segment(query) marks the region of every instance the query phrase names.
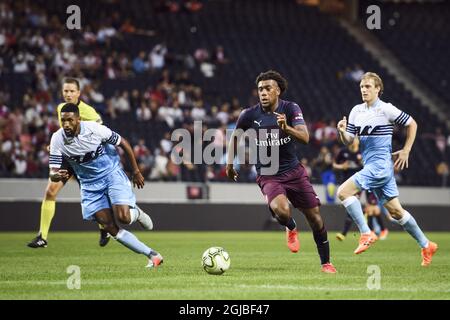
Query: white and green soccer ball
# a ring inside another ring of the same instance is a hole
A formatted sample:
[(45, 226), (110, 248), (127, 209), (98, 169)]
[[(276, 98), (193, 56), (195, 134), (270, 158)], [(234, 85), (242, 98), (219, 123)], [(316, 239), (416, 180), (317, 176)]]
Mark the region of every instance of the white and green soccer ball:
[(229, 269), (230, 265), (230, 257), (228, 253), (221, 247), (210, 247), (203, 253), (202, 258), (202, 266), (205, 271), (210, 274), (219, 275), (223, 274), (227, 270)]

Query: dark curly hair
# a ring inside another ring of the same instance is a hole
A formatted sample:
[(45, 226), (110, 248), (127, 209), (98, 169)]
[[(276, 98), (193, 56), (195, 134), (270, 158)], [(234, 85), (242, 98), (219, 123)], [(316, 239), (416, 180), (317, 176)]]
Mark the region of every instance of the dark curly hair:
[(276, 71), (272, 70), (271, 70), (264, 72), (260, 73), (256, 79), (255, 83), (257, 87), (260, 81), (271, 80), (272, 80), (276, 81), (280, 89), (280, 96), (287, 90), (288, 86), (288, 82), (281, 74)]
[(79, 115), (79, 109), (77, 105), (72, 103), (67, 103), (63, 105), (61, 109), (61, 113), (66, 112), (72, 112), (78, 115)]

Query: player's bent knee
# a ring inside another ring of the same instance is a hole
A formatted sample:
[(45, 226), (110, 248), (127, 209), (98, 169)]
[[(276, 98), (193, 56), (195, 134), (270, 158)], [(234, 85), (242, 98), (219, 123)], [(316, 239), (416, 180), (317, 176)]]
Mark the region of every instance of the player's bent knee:
[(283, 218), (288, 218), (290, 214), (289, 213), (289, 204), (286, 204), (274, 203), (270, 205), (271, 208), (275, 213), (278, 217)]
[(344, 200), (348, 197), (346, 193), (345, 194), (345, 190), (342, 186), (342, 185), (338, 188), (337, 193), (337, 195), (339, 199), (339, 200), (343, 201)]
[(401, 219), (403, 216), (404, 209), (400, 208), (391, 208), (387, 210), (389, 211), (389, 212), (392, 217), (397, 220)]

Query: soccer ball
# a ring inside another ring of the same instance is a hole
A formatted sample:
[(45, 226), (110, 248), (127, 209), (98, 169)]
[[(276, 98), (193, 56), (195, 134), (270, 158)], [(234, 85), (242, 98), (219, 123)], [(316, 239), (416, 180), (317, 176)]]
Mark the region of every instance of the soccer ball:
[(230, 257), (228, 253), (221, 247), (211, 247), (204, 252), (202, 256), (202, 266), (205, 271), (210, 274), (219, 275), (223, 274), (227, 270), (229, 269), (230, 265)]

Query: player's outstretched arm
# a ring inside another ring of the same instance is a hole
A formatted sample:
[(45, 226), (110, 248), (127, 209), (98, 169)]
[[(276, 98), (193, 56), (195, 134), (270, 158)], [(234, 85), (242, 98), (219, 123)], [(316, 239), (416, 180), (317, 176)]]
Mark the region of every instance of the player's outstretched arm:
[(393, 153), (391, 154), (393, 155), (395, 160), (394, 165), (395, 169), (399, 169), (402, 170), (406, 167), (407, 169), (408, 167), (409, 154), (411, 150), (414, 143), (417, 131), (417, 124), (415, 120), (411, 118), (411, 121), (407, 127), (406, 139), (404, 147), (400, 150)]
[(141, 173), (138, 166), (135, 156), (130, 144), (129, 143), (125, 138), (121, 137), (121, 140), (120, 145), (125, 152), (133, 170), (132, 177), (133, 185), (138, 187), (139, 189), (143, 188), (144, 184), (144, 178)]

